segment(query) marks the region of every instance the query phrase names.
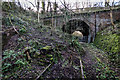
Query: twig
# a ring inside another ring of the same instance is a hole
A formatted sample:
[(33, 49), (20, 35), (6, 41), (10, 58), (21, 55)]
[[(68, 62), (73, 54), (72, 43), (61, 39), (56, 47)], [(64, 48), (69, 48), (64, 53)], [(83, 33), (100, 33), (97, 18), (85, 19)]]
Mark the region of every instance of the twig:
[(25, 0), (32, 4), (33, 7), (36, 7), (33, 3), (27, 0)]
[(80, 58), (80, 63), (81, 69), (82, 79), (84, 80), (84, 78), (83, 67), (81, 59)]
[(48, 65), (39, 75), (36, 79), (37, 80), (46, 70), (50, 67), (52, 63)]
[(67, 9), (71, 11), (72, 13), (76, 13), (70, 9), (63, 3), (62, 2), (61, 0), (60, 0), (61, 4)]
[[(18, 35), (19, 34), (20, 36), (20, 34), (16, 29), (12, 22), (11, 21), (9, 16), (10, 23), (12, 24), (13, 28), (15, 31), (15, 33), (16, 31)], [(21, 37), (24, 41), (24, 38), (22, 36)]]
[(82, 79), (84, 80), (85, 77), (84, 76), (83, 67), (82, 62), (80, 57), (78, 57), (76, 58), (80, 59), (80, 63), (81, 71)]
[(13, 28), (15, 31), (16, 32), (20, 35), (18, 31), (16, 29), (12, 22), (11, 21), (9, 16), (10, 23), (13, 25)]

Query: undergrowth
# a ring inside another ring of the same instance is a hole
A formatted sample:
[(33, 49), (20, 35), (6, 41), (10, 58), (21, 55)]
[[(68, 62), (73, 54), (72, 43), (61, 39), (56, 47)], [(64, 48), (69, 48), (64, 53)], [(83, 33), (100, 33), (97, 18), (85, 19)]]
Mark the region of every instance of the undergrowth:
[[(108, 27), (110, 28), (107, 28), (104, 30), (100, 32), (98, 32), (94, 42), (94, 45), (106, 52), (107, 52), (108, 57), (111, 63), (115, 65), (113, 66), (119, 66), (116, 64), (119, 64), (119, 60), (120, 46), (120, 36), (119, 29), (116, 30), (116, 31), (111, 28), (113, 27)], [(118, 25), (117, 27), (119, 27)]]
[[(2, 74), (3, 80), (5, 78), (9, 78), (9, 77), (14, 75), (16, 72), (17, 71), (18, 71), (23, 67), (27, 66), (28, 64), (28, 63), (24, 57), (25, 55), (21, 52), (16, 52), (13, 50), (6, 50), (5, 52), (4, 50), (2, 57), (3, 55), (2, 64), (2, 68), (3, 76)], [(9, 73), (9, 75), (7, 74), (5, 73)]]
[(112, 70), (111, 71), (107, 65), (106, 67), (106, 64), (99, 62), (98, 61), (96, 70), (98, 74), (97, 74), (96, 78), (101, 79), (111, 79), (118, 80), (118, 77), (116, 77), (116, 73)]

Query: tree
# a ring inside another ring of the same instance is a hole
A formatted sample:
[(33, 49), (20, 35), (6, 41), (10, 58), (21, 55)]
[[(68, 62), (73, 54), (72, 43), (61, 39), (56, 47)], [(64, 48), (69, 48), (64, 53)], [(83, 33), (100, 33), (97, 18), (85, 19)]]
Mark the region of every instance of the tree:
[(50, 0), (48, 0), (47, 11), (47, 13), (50, 6), (51, 2), (50, 4)]
[(112, 5), (113, 7), (114, 5), (114, 0), (113, 0)]
[(85, 2), (82, 2), (82, 4), (83, 10), (85, 6)]
[(76, 1), (76, 11), (78, 8), (78, 3)]
[(45, 11), (45, 2), (46, 1), (42, 0), (42, 12), (44, 15)]
[[(19, 0), (18, 0), (18, 4), (20, 7), (21, 10), (21, 5)], [(16, 0), (12, 0), (14, 1)]]
[(111, 6), (108, 4), (108, 5), (110, 9), (110, 15), (111, 23), (113, 27), (114, 30), (116, 28), (114, 23), (113, 20), (113, 15)]
[(111, 6), (110, 9), (110, 17), (113, 28), (114, 29), (115, 29), (115, 25), (113, 21), (113, 16)]
[(38, 23), (39, 21), (39, 7), (40, 3), (39, 0), (37, 0), (37, 9), (38, 19)]
[(105, 7), (109, 6), (110, 0), (105, 0)]
[(56, 0), (55, 1), (53, 4), (54, 12), (55, 15), (57, 13), (57, 9), (58, 5), (57, 6)]

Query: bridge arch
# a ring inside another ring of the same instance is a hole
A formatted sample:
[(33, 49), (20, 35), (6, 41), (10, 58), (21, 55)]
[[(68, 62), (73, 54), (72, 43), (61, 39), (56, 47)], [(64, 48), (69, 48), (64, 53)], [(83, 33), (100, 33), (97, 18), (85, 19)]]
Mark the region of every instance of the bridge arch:
[(91, 28), (89, 24), (88, 26), (88, 23), (80, 19), (71, 19), (63, 25), (62, 28), (63, 31), (68, 33), (71, 34), (75, 31), (79, 31), (82, 32), (83, 36), (83, 39), (80, 41), (87, 42), (91, 42)]

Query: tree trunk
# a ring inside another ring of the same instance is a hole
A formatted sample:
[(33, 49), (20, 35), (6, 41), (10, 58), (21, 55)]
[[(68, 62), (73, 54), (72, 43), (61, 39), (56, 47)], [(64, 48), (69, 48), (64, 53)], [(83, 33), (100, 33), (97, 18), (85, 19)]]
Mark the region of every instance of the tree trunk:
[(50, 2), (48, 2), (47, 11), (47, 13), (50, 5)]
[(96, 11), (95, 13), (95, 37), (96, 35)]
[[(22, 8), (19, 0), (18, 0), (18, 5), (20, 6), (20, 10)], [(12, 0), (14, 1), (16, 0)]]
[(58, 13), (57, 12), (57, 5), (56, 0), (55, 1), (53, 7), (54, 5), (54, 14)]
[(114, 29), (115, 29), (115, 25), (113, 21), (113, 17), (112, 10), (110, 10), (110, 15), (111, 21), (113, 28)]
[(113, 7), (114, 5), (114, 0), (113, 0), (112, 5)]
[(111, 23), (113, 27), (113, 29), (115, 29), (115, 25), (113, 21), (113, 16), (111, 6), (109, 4), (110, 10), (110, 15)]
[(42, 0), (42, 10), (43, 8), (42, 12), (44, 15), (45, 11), (45, 4), (44, 0)]
[(39, 7), (40, 3), (39, 0), (37, 0), (37, 9), (38, 19), (38, 23), (39, 21)]
[[(58, 14), (57, 13), (57, 5), (56, 0), (55, 0), (54, 7), (54, 15)], [(56, 16), (55, 18), (54, 21), (55, 19), (54, 26), (54, 31), (56, 27)]]

